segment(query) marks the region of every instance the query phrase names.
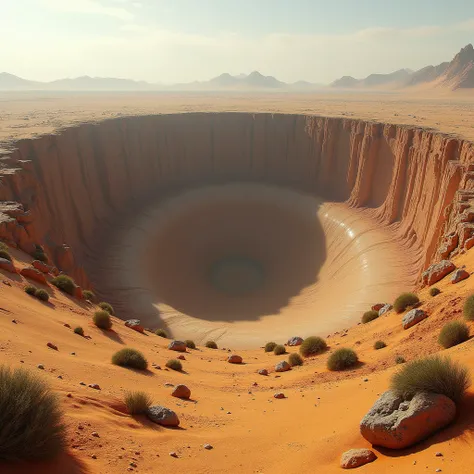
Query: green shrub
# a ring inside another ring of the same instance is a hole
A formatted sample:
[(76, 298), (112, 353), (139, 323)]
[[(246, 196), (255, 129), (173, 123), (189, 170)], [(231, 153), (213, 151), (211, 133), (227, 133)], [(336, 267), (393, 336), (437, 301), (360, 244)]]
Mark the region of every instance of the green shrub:
[(83, 295), (85, 299), (91, 301), (91, 302), (95, 301), (95, 295), (92, 291), (88, 290), (83, 290)]
[(77, 327), (74, 329), (74, 333), (80, 335), (80, 336), (84, 336), (84, 331), (82, 327)]
[(325, 341), (320, 337), (312, 336), (305, 339), (301, 345), (299, 349), (300, 354), (305, 357), (310, 357), (308, 356), (316, 355), (321, 353), (327, 349), (327, 345)]
[(0, 249), (0, 258), (6, 259), (7, 260), (11, 262), (12, 260), (12, 258), (8, 250)]
[(182, 365), (180, 361), (180, 360), (175, 359), (171, 359), (167, 361), (166, 366), (167, 367), (173, 370), (177, 371), (181, 371), (182, 369)]
[(112, 327), (112, 321), (110, 315), (107, 311), (101, 310), (103, 311), (98, 311), (94, 313), (93, 320), (94, 324), (99, 328), (101, 329), (108, 330)]
[(156, 331), (155, 329), (155, 334), (160, 337), (166, 338), (168, 337), (166, 331), (162, 329), (157, 329)]
[(142, 353), (135, 349), (131, 348), (124, 348), (115, 353), (112, 358), (112, 363), (116, 365), (142, 370), (146, 370), (148, 366), (148, 362)]
[(265, 344), (264, 351), (267, 352), (273, 352), (275, 348), (278, 345), (274, 342), (269, 342)]
[(114, 311), (113, 306), (106, 302), (102, 302), (97, 305), (103, 310), (106, 311), (111, 315), (114, 315)]
[(382, 349), (386, 347), (386, 343), (383, 341), (379, 340), (374, 343), (374, 349), (377, 350)]
[(372, 310), (365, 312), (362, 317), (362, 323), (365, 324), (374, 320), (378, 318), (379, 316), (378, 312), (373, 310)]
[(439, 294), (440, 294), (441, 291), (436, 287), (431, 287), (433, 288), (430, 288), (429, 292), (430, 296), (434, 297), (435, 296)]
[(51, 280), (51, 283), (59, 289), (64, 292), (70, 295), (74, 296), (76, 286), (73, 280), (73, 279), (66, 275), (59, 275)]
[(474, 321), (474, 295), (470, 295), (465, 301), (463, 309), (464, 318), (469, 321)]
[(31, 285), (27, 285), (24, 289), (26, 293), (32, 296), (35, 296), (38, 290), (35, 286)]
[(47, 291), (43, 289), (37, 289), (35, 292), (35, 297), (42, 301), (46, 302), (49, 301), (49, 295)]
[(3, 242), (0, 241), (0, 250), (7, 251), (8, 253), (9, 249), (8, 245)]
[(48, 258), (44, 251), (44, 250), (40, 245), (36, 245), (36, 248), (32, 255), (35, 260), (38, 260), (43, 262), (46, 263), (48, 262)]
[(466, 341), (469, 339), (469, 329), (467, 325), (459, 321), (453, 321), (446, 324), (442, 329), (439, 335), (438, 340), (439, 344), (445, 348), (449, 348)]
[(66, 444), (66, 432), (62, 420), (62, 414), (59, 401), (42, 380), (23, 369), (12, 370), (5, 366), (0, 366), (0, 460), (8, 461), (41, 460), (53, 458), (63, 450)]
[(416, 305), (420, 302), (418, 296), (413, 293), (403, 293), (396, 299), (393, 305), (394, 308), (397, 313), (401, 313), (403, 312), (408, 308)]
[(286, 349), (285, 346), (281, 345), (276, 345), (273, 351), (275, 355), (281, 355), (286, 353)]
[(152, 400), (149, 395), (142, 391), (136, 391), (134, 392), (129, 392), (125, 394), (124, 401), (127, 407), (128, 413), (132, 415), (144, 414), (151, 405), (152, 404)]
[(212, 341), (208, 341), (205, 343), (205, 347), (212, 349), (218, 349), (218, 346), (216, 342)]
[(289, 355), (288, 361), (291, 366), (299, 366), (303, 365), (303, 358), (297, 353), (293, 353)]
[(445, 395), (457, 403), (461, 400), (465, 392), (470, 385), (470, 379), (468, 369), (454, 362), (447, 357), (433, 356), (426, 358), (416, 360), (408, 363), (393, 376), (391, 384), (392, 389), (406, 396), (411, 396), (419, 392), (430, 392)]
[(396, 364), (402, 364), (406, 362), (405, 358), (401, 356), (397, 356), (395, 359)]
[(342, 348), (337, 350), (332, 354), (330, 356), (327, 362), (327, 366), (329, 370), (334, 371), (338, 371), (346, 369), (356, 365), (358, 361), (358, 357), (355, 351), (351, 349), (346, 348)]
[(190, 340), (186, 340), (185, 343), (187, 348), (192, 349), (196, 349), (196, 345), (195, 345), (194, 341)]

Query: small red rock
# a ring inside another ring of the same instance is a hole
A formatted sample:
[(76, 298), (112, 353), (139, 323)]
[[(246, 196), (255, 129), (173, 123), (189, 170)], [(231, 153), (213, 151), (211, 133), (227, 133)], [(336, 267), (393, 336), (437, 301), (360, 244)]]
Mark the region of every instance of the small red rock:
[(52, 343), (50, 341), (49, 343), (48, 341), (47, 346), (50, 348), (57, 351), (58, 349), (58, 347)]
[(184, 355), (180, 355), (176, 358), (182, 360), (186, 360), (185, 356)]

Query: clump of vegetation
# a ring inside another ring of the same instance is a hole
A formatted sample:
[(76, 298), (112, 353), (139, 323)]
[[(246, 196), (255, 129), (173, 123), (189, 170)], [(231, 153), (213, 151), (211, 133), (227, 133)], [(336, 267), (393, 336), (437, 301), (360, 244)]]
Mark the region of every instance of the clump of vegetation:
[(218, 346), (216, 342), (212, 341), (208, 341), (205, 343), (205, 347), (212, 349), (218, 349)]
[(1, 242), (0, 243), (0, 258), (3, 258), (11, 262), (12, 260), (12, 258), (9, 252), (9, 248), (5, 243)]
[(304, 362), (302, 357), (297, 353), (293, 353), (289, 355), (288, 361), (291, 366), (299, 366), (303, 365)]
[(265, 344), (264, 351), (267, 352), (273, 352), (275, 348), (278, 345), (274, 342), (269, 342)]
[(181, 371), (182, 369), (182, 365), (180, 361), (180, 360), (175, 359), (171, 359), (167, 361), (166, 366), (167, 367), (173, 370), (177, 371)]
[(27, 294), (31, 296), (35, 296), (38, 290), (35, 286), (31, 285), (27, 285), (24, 289)]
[(438, 340), (439, 344), (445, 348), (449, 348), (466, 341), (469, 339), (469, 330), (468, 326), (464, 323), (459, 321), (453, 321), (446, 324), (442, 329), (439, 335)]
[(395, 359), (396, 364), (404, 364), (406, 362), (405, 358), (401, 356), (397, 356)]
[(196, 349), (196, 345), (195, 345), (194, 341), (190, 340), (186, 340), (185, 343), (187, 348), (192, 349)]
[(65, 428), (62, 422), (62, 414), (59, 401), (42, 380), (23, 369), (12, 370), (5, 366), (0, 366), (0, 427), (0, 460), (9, 461), (22, 461), (51, 459), (64, 449), (66, 442), (66, 435)]
[(314, 355), (320, 354), (327, 349), (327, 345), (325, 341), (320, 337), (312, 336), (305, 339), (301, 345), (299, 351), (302, 356), (307, 357)]
[(35, 292), (35, 297), (44, 302), (48, 302), (49, 300), (49, 295), (47, 291), (43, 289), (37, 289)]
[(419, 392), (430, 392), (444, 395), (448, 397), (456, 403), (460, 403), (459, 402), (470, 385), (470, 379), (468, 369), (452, 361), (451, 358), (436, 356), (416, 360), (408, 363), (399, 371), (393, 376), (391, 384), (392, 389), (406, 396), (412, 396)]
[(84, 331), (82, 327), (77, 327), (74, 329), (74, 333), (80, 335), (80, 336), (84, 336)]
[(284, 345), (276, 345), (273, 351), (275, 355), (282, 355), (286, 353), (286, 349)]
[(124, 348), (115, 353), (112, 358), (112, 363), (119, 366), (132, 368), (142, 370), (146, 370), (148, 366), (148, 362), (144, 356), (141, 352), (135, 349), (131, 348)]
[(430, 296), (434, 297), (435, 296), (441, 293), (441, 292), (437, 287), (433, 287), (431, 288), (430, 288), (429, 292)]
[(372, 310), (365, 312), (362, 317), (362, 323), (365, 324), (374, 320), (378, 318), (379, 316), (378, 311)]
[(465, 301), (463, 309), (464, 318), (469, 321), (474, 321), (474, 295), (470, 295)]
[(128, 392), (125, 394), (124, 401), (127, 407), (128, 413), (132, 415), (144, 414), (151, 405), (152, 401), (151, 397), (143, 391), (136, 391), (132, 392)]
[(418, 304), (419, 300), (418, 296), (413, 293), (403, 293), (396, 299), (393, 305), (394, 308), (397, 313), (401, 313), (405, 311), (405, 310)]
[(95, 295), (92, 291), (88, 290), (83, 290), (83, 295), (85, 299), (90, 301), (93, 302), (95, 301)]
[(160, 337), (166, 338), (168, 337), (166, 331), (162, 329), (157, 329), (156, 331), (155, 329), (155, 334)]
[(35, 260), (38, 260), (44, 263), (46, 263), (48, 262), (48, 258), (44, 251), (44, 249), (39, 245), (34, 246), (36, 247), (35, 250), (32, 255)]
[(374, 343), (374, 349), (377, 350), (382, 349), (386, 347), (386, 343), (383, 341), (379, 340)]
[(74, 280), (70, 277), (66, 275), (59, 275), (51, 280), (51, 283), (59, 289), (64, 292), (70, 295), (74, 296), (76, 286)]
[(334, 371), (339, 371), (348, 368), (352, 367), (358, 363), (358, 357), (356, 352), (351, 349), (347, 348), (342, 348), (335, 351), (329, 358), (327, 362), (327, 366), (329, 370)]
[(101, 310), (103, 311), (98, 311), (94, 313), (93, 320), (94, 324), (99, 328), (101, 329), (108, 330), (112, 327), (112, 321), (110, 315), (107, 311)]
[(111, 315), (114, 315), (114, 311), (113, 306), (106, 302), (102, 302), (97, 305), (103, 310), (106, 311)]

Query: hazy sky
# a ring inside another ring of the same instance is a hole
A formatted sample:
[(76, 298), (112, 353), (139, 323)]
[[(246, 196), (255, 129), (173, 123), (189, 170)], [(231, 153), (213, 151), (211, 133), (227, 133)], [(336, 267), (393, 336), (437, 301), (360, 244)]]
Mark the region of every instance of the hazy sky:
[(449, 60), (462, 47), (474, 40), (474, 0), (167, 0), (0, 0), (0, 69), (29, 79), (47, 80), (84, 75), (128, 78), (166, 83), (208, 79), (223, 72), (234, 74), (256, 70), (288, 82), (304, 79), (314, 82), (327, 83), (343, 75), (362, 77), (374, 72), (386, 73), (404, 67), (415, 69)]

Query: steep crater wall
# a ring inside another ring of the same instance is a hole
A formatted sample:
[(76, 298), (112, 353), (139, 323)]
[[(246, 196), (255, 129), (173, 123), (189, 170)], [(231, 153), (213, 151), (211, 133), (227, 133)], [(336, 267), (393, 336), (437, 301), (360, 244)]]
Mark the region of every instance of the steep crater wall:
[[(280, 114), (194, 113), (121, 118), (71, 127), (37, 139), (17, 141), (14, 151), (2, 157), (0, 237), (31, 253), (36, 243), (43, 246), (51, 261), (85, 287), (92, 286), (98, 294), (116, 305), (120, 317), (139, 317), (152, 327), (167, 326), (176, 336), (250, 344), (293, 332), (325, 332), (348, 324), (371, 302), (390, 297), (415, 284), (421, 271), (432, 261), (458, 253), (474, 232), (473, 186), (474, 146), (469, 142), (425, 130), (346, 119)], [(226, 293), (222, 288), (238, 289), (237, 294)]]

